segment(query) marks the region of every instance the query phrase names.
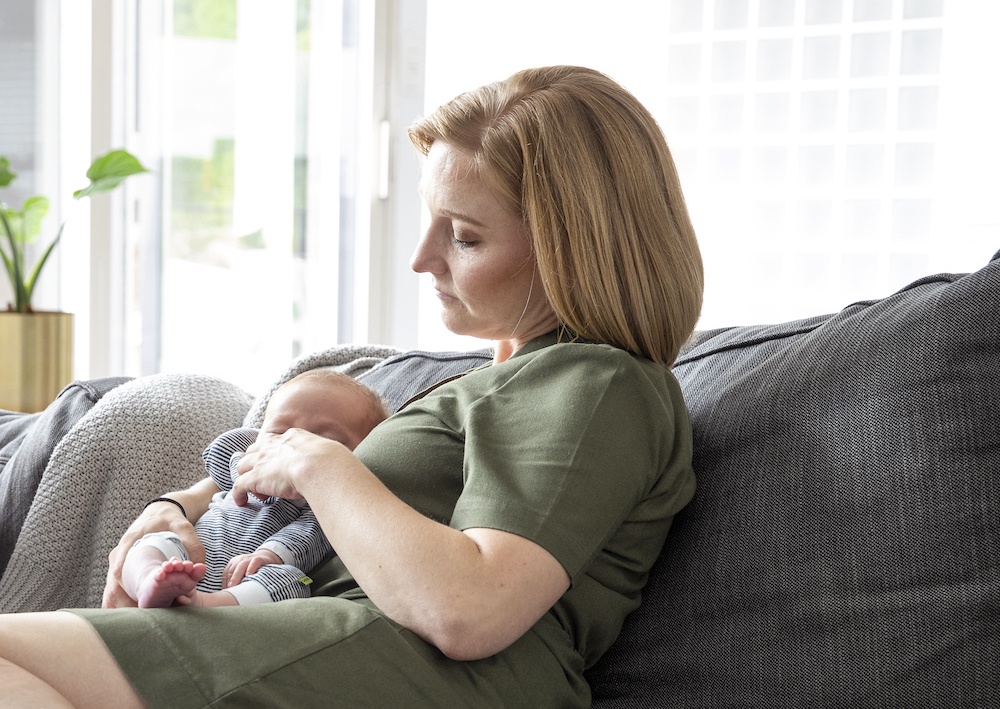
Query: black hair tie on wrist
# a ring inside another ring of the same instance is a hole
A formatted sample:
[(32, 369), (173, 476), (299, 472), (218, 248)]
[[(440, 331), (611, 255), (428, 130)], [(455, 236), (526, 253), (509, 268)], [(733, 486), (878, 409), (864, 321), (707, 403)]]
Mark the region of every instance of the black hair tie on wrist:
[(164, 497), (158, 497), (150, 500), (146, 502), (143, 508), (144, 510), (149, 506), (154, 503), (159, 502), (168, 502), (173, 504), (177, 506), (180, 510), (185, 518), (187, 518), (186, 512), (183, 506), (177, 501), (173, 499)]

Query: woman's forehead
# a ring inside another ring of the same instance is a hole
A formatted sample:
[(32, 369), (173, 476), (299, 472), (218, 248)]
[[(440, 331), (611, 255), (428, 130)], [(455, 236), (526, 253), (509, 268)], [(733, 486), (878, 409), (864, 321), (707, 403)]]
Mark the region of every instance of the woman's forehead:
[(465, 221), (476, 226), (484, 226), (501, 212), (505, 212), (501, 203), (481, 175), (471, 157), (448, 144), (437, 142), (432, 147), (425, 161), (419, 189), (422, 198), (436, 214)]

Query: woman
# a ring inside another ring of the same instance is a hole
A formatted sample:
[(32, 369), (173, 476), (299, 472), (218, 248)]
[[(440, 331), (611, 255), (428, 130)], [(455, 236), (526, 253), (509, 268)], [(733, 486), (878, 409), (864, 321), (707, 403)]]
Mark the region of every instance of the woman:
[(203, 513), (216, 488), (210, 479), (148, 506), (112, 553), (104, 606), (117, 609), (0, 617), (0, 682), (27, 706), (29, 697), (46, 698), (51, 706), (463, 706), (585, 707), (591, 699), (582, 673), (609, 647), (632, 608), (675, 514), (693, 495), (690, 427), (679, 389), (668, 368), (696, 323), (702, 292), (701, 260), (668, 148), (652, 117), (629, 93), (599, 73), (569, 66), (526, 71), (462, 95), (410, 128), (411, 140), (426, 157), (421, 188), (432, 218), (412, 260), (414, 270), (431, 273), (449, 330), (496, 340), (494, 363), (434, 389), (376, 428), (355, 452), (297, 429), (260, 438), (241, 461), (234, 495), (303, 497), (310, 503), (338, 556), (314, 574), (320, 587), (314, 597), (260, 608), (131, 610), (119, 583), (121, 561), (130, 544), (144, 532), (171, 529), (197, 551), (191, 522)]

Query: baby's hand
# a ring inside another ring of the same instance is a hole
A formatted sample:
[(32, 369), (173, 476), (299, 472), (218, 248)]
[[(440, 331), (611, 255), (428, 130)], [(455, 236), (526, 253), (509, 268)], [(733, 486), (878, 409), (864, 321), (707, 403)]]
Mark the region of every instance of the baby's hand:
[(223, 589), (238, 585), (245, 576), (252, 575), (263, 566), (271, 564), (284, 564), (283, 560), (275, 552), (265, 549), (259, 549), (252, 553), (235, 556), (228, 562), (223, 572), (221, 585)]

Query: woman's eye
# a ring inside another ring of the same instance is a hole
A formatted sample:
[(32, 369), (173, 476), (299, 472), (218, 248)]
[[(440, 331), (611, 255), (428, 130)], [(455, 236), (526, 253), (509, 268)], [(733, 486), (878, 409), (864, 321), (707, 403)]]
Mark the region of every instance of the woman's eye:
[(461, 232), (451, 230), (451, 237), (453, 242), (457, 247), (463, 249), (473, 247), (477, 242)]

